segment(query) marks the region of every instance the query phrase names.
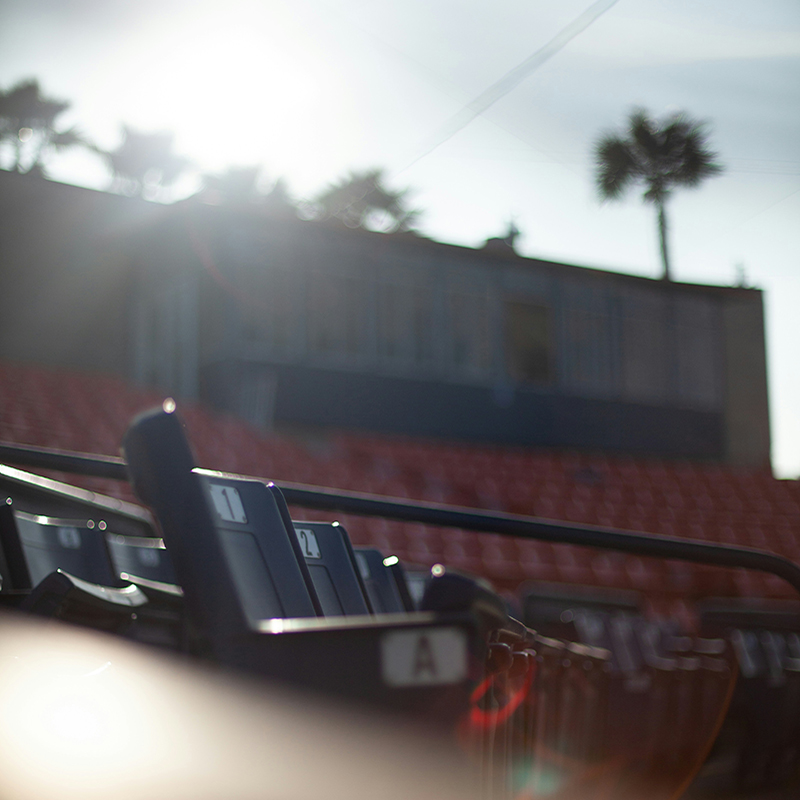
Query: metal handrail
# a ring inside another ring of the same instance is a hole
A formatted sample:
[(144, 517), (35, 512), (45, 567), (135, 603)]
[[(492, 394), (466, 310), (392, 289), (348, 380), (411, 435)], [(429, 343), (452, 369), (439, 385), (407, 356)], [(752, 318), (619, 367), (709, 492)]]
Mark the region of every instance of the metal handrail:
[[(559, 543), (613, 550), (635, 555), (673, 559), (718, 566), (751, 569), (773, 574), (785, 580), (800, 594), (800, 566), (781, 556), (761, 550), (652, 534), (636, 533), (598, 526), (582, 525), (532, 517), (372, 495), (283, 482), (277, 484), (289, 504), (307, 508), (410, 522)], [(0, 443), (0, 462), (9, 461), (19, 465), (118, 480), (128, 480), (126, 462), (120, 458), (56, 450), (47, 448)], [(252, 476), (236, 476), (253, 480)]]
[(52, 470), (95, 477), (128, 481), (127, 463), (122, 458), (60, 450), (30, 445), (21, 445), (9, 443), (0, 443), (0, 463), (9, 463), (21, 466)]
[(720, 566), (753, 569), (771, 573), (787, 581), (800, 595), (800, 566), (787, 559), (767, 551), (652, 534), (636, 533), (598, 526), (584, 525), (499, 512), (494, 512), (415, 501), (408, 501), (300, 485), (278, 484), (288, 503), (310, 508), (391, 519), (544, 541), (622, 551), (634, 555), (666, 558)]

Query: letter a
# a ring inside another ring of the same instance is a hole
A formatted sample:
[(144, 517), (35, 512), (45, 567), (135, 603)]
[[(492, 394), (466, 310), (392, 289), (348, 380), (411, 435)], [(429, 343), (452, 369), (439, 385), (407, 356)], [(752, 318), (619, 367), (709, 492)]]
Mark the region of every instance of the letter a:
[(418, 639), (415, 656), (413, 673), (413, 677), (417, 678), (424, 672), (428, 672), (431, 677), (437, 677), (437, 671), (435, 662), (429, 639), (426, 635), (422, 635)]

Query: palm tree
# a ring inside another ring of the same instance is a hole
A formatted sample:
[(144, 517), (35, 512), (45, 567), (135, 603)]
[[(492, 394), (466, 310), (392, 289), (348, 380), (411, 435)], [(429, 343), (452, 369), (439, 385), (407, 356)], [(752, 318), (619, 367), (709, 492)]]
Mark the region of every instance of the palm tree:
[(175, 181), (189, 166), (189, 160), (173, 153), (173, 135), (167, 132), (155, 133), (142, 133), (123, 125), (123, 141), (116, 149), (105, 154), (114, 175), (116, 187), (125, 194), (141, 196), (149, 190), (167, 186)]
[(12, 170), (22, 173), (44, 174), (44, 163), (50, 152), (76, 145), (87, 145), (86, 141), (75, 127), (60, 131), (56, 127), (56, 119), (69, 108), (70, 103), (43, 97), (38, 80), (30, 79), (20, 83), (5, 92), (0, 91), (0, 142), (6, 141), (11, 144), (13, 156)]
[(202, 175), (202, 188), (198, 196), (205, 202), (217, 205), (228, 205), (257, 207), (274, 216), (296, 216), (298, 210), (283, 178), (276, 179), (269, 190), (265, 192), (263, 170), (259, 165), (252, 166), (231, 166), (224, 172), (215, 174), (209, 173)]
[(320, 216), (337, 218), (350, 227), (361, 227), (392, 232), (410, 230), (419, 215), (420, 211), (407, 209), (405, 205), (407, 190), (393, 191), (383, 185), (383, 170), (373, 169), (361, 173), (351, 172), (349, 176), (332, 185), (319, 196), (316, 201), (320, 210)]
[(287, 184), (284, 178), (278, 178), (273, 185), (270, 191), (264, 196), (264, 203), (265, 207), (274, 213), (284, 214), (290, 214), (296, 216), (298, 209), (294, 199), (289, 191)]
[(595, 145), (597, 187), (603, 200), (619, 199), (632, 183), (642, 183), (645, 189), (643, 200), (656, 205), (664, 281), (672, 279), (667, 242), (666, 200), (675, 186), (696, 187), (703, 179), (721, 173), (722, 167), (715, 162), (717, 154), (708, 149), (704, 126), (682, 114), (673, 115), (661, 120), (652, 120), (644, 110), (636, 109), (629, 116), (627, 136), (611, 133), (603, 135)]

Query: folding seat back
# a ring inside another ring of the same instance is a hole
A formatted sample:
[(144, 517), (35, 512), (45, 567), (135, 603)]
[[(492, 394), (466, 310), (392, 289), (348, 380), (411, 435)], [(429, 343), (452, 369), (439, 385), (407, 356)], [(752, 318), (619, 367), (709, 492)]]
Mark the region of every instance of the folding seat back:
[(384, 558), (381, 552), (375, 548), (357, 547), (353, 548), (357, 566), (372, 608), (375, 613), (403, 613), (407, 610), (402, 601), (398, 587), (390, 567), (384, 564)]
[(136, 420), (125, 436), (123, 447), (136, 494), (154, 509), (181, 588), (189, 617), (204, 631), (213, 650), (222, 658), (236, 643), (236, 638), (257, 629), (265, 619), (319, 616), (321, 608), (282, 494), (274, 485), (196, 468), (194, 458), (173, 405), (165, 404), (164, 413), (147, 414)]
[(9, 580), (3, 584), (5, 589), (28, 590), (36, 586), (51, 573), (59, 569), (85, 581), (105, 586), (119, 586), (120, 582), (114, 573), (104, 537), (105, 522), (96, 523), (91, 520), (67, 520), (15, 511), (8, 504), (4, 504), (0, 526), (0, 536), (7, 566)]
[(109, 533), (106, 538), (115, 571), (120, 578), (134, 583), (143, 582), (157, 584), (176, 585), (177, 581), (171, 560), (162, 540), (157, 538), (125, 536)]
[(277, 487), (253, 480), (245, 480), (202, 470), (194, 470), (198, 481), (208, 500), (217, 539), (249, 624), (254, 627), (263, 619), (317, 616), (322, 610), (299, 541), (295, 534), (284, 499)]
[(336, 522), (332, 523), (293, 521), (294, 530), (323, 611), (325, 616), (357, 615), (371, 613), (365, 588), (349, 538), (343, 526)]
[(384, 564), (388, 569), (392, 576), (401, 599), (402, 604), (406, 612), (412, 612), (417, 610), (424, 594), (428, 576), (421, 577), (418, 573), (410, 575), (406, 570), (397, 555), (392, 555), (384, 559)]

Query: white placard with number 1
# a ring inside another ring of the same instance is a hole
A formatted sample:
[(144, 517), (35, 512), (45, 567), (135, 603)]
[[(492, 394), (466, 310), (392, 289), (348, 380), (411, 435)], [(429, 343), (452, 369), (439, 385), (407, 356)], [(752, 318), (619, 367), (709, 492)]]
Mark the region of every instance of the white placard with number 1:
[(210, 493), (215, 509), (222, 520), (228, 522), (233, 522), (241, 524), (247, 524), (247, 519), (238, 490), (234, 487), (217, 484), (209, 484)]

